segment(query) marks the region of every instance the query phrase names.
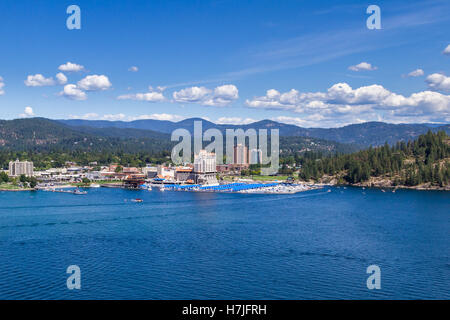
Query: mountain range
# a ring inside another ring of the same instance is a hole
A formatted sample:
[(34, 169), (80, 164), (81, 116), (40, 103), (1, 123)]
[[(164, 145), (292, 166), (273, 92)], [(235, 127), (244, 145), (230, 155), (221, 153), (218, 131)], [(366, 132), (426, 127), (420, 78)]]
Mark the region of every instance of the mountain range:
[(450, 132), (450, 124), (441, 125), (427, 124), (392, 124), (381, 122), (368, 122), (360, 124), (354, 124), (338, 128), (305, 128), (294, 125), (276, 122), (271, 120), (264, 120), (244, 125), (238, 125), (218, 124), (199, 118), (191, 118), (176, 122), (149, 119), (147, 120), (137, 120), (128, 122), (124, 121), (88, 120), (57, 120), (60, 122), (73, 127), (108, 128), (134, 129), (149, 130), (168, 134), (179, 128), (188, 129), (192, 134), (194, 125), (194, 121), (202, 121), (202, 125), (203, 131), (213, 127), (221, 130), (241, 128), (245, 130), (252, 128), (257, 130), (262, 129), (272, 129), (279, 128), (280, 136), (291, 137), (308, 137), (348, 144), (353, 144), (360, 147), (377, 146), (386, 143), (393, 144), (399, 141), (406, 141), (414, 139), (430, 130), (434, 132), (442, 130), (449, 134)]
[(229, 129), (280, 129), (280, 145), (282, 154), (291, 154), (306, 151), (310, 151), (350, 153), (367, 147), (380, 145), (386, 142), (392, 144), (398, 141), (405, 141), (413, 139), (430, 130), (434, 131), (443, 130), (450, 134), (450, 125), (434, 126), (419, 124), (391, 124), (379, 122), (371, 122), (330, 129), (316, 128), (306, 128), (265, 120), (245, 125), (230, 125), (218, 124), (197, 118), (192, 118), (177, 122), (155, 120), (119, 121), (73, 120), (54, 120), (43, 118), (27, 118), (12, 120), (0, 120), (0, 150), (31, 151), (35, 152), (55, 150), (79, 151), (116, 152), (134, 153), (138, 152), (159, 153), (170, 150), (176, 142), (170, 141), (170, 134), (174, 129), (183, 128), (193, 132), (194, 121), (202, 121), (202, 129), (216, 128), (222, 131)]

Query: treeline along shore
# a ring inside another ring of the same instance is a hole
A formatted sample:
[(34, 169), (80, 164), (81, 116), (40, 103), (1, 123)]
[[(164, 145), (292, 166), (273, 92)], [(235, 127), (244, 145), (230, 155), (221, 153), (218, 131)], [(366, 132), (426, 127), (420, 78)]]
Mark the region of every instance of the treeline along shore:
[(418, 139), (407, 142), (398, 142), (392, 146), (386, 145), (379, 147), (371, 148), (347, 155), (336, 155), (320, 158), (307, 159), (299, 173), (299, 178), (305, 181), (313, 180), (317, 182), (333, 184), (345, 184), (357, 186), (379, 187), (410, 188), (422, 190), (450, 190), (450, 138), (443, 130), (435, 133), (430, 132), (419, 136)]

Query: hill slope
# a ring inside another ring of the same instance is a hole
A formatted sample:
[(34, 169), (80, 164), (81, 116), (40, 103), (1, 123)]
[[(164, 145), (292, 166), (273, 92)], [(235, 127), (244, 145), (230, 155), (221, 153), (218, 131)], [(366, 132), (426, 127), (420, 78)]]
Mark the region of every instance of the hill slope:
[(370, 122), (350, 125), (339, 128), (331, 128), (327, 129), (319, 128), (304, 128), (293, 125), (281, 123), (269, 120), (264, 120), (245, 125), (233, 125), (215, 124), (211, 122), (197, 118), (192, 118), (177, 122), (154, 120), (138, 120), (129, 122), (119, 121), (72, 120), (58, 120), (63, 123), (72, 126), (83, 126), (99, 128), (131, 128), (158, 131), (165, 133), (170, 133), (174, 130), (180, 128), (186, 129), (193, 133), (194, 121), (202, 121), (203, 131), (213, 127), (221, 130), (241, 128), (245, 130), (252, 128), (257, 130), (262, 129), (270, 129), (279, 128), (281, 136), (296, 136), (316, 138), (342, 143), (358, 145), (362, 147), (383, 145), (386, 142), (393, 144), (399, 141), (406, 141), (417, 138), (419, 135), (424, 134), (430, 129), (434, 132), (443, 130), (450, 135), (450, 125), (432, 126), (425, 124), (391, 124), (380, 122)]
[[(76, 121), (70, 126), (58, 121), (41, 118), (31, 118), (6, 121), (0, 121), (0, 150), (48, 151), (61, 150), (68, 150), (118, 152), (134, 153), (138, 152), (157, 153), (164, 151), (169, 152), (177, 142), (170, 141), (170, 134), (156, 131), (123, 127), (121, 122), (120, 127), (113, 126), (103, 126), (103, 121), (98, 123), (94, 121), (94, 126), (86, 126), (84, 121)], [(309, 137), (291, 137), (280, 137), (280, 146), (282, 153), (289, 154), (307, 151), (319, 151), (326, 154), (337, 152), (346, 153), (358, 150), (355, 146)], [(193, 128), (193, 121), (188, 121), (183, 124), (188, 130)], [(204, 122), (203, 129), (215, 126), (212, 122)], [(108, 125), (113, 124), (107, 121)]]

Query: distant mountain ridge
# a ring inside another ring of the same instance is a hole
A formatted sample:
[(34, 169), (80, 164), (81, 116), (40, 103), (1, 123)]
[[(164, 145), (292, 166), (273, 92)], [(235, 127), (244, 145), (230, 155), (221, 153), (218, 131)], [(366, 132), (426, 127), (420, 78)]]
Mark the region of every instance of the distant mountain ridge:
[(443, 125), (421, 124), (393, 124), (381, 122), (368, 122), (360, 124), (353, 124), (338, 128), (305, 128), (294, 125), (281, 123), (270, 120), (264, 120), (244, 125), (216, 124), (212, 122), (198, 118), (191, 118), (177, 122), (173, 122), (165, 120), (137, 120), (128, 122), (124, 121), (90, 120), (72, 119), (74, 120), (57, 120), (60, 122), (70, 126), (79, 126), (97, 128), (120, 128), (150, 130), (169, 134), (176, 129), (181, 128), (186, 129), (193, 133), (194, 121), (202, 121), (202, 125), (203, 131), (213, 127), (221, 130), (241, 128), (245, 130), (252, 128), (257, 130), (262, 129), (270, 129), (279, 128), (281, 136), (295, 136), (315, 138), (347, 144), (355, 144), (361, 147), (376, 146), (386, 143), (393, 144), (399, 141), (406, 141), (414, 139), (430, 130), (434, 132), (442, 130), (450, 135), (450, 124)]
[[(118, 122), (117, 124), (106, 122), (96, 123), (92, 126), (85, 125), (93, 123), (81, 121), (75, 121), (68, 125), (61, 121), (39, 118), (27, 118), (29, 119), (0, 120), (0, 151), (4, 150), (27, 151), (35, 152), (48, 151), (113, 152), (136, 153), (140, 152), (155, 153), (169, 152), (177, 142), (172, 142), (168, 133), (151, 130), (126, 127), (129, 123)], [(336, 152), (347, 153), (358, 150), (357, 145), (345, 144), (311, 137), (281, 136), (280, 141), (281, 152), (287, 155), (307, 151), (319, 151), (323, 153), (332, 153)], [(189, 129), (193, 129), (193, 122), (188, 121), (182, 126)], [(203, 129), (216, 126), (212, 122), (204, 122)], [(177, 123), (170, 123), (177, 128), (182, 127)]]

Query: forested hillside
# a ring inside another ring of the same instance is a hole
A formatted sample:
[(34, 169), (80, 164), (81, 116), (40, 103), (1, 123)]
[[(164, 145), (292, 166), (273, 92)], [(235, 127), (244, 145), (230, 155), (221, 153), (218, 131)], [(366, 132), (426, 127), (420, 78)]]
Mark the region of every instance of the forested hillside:
[(335, 180), (342, 183), (359, 184), (373, 184), (378, 182), (386, 186), (416, 186), (424, 184), (431, 186), (448, 186), (450, 182), (450, 137), (444, 132), (432, 133), (430, 130), (427, 134), (419, 136), (417, 140), (407, 142), (399, 142), (391, 147), (387, 144), (381, 147), (373, 148), (346, 155), (338, 155), (316, 159), (310, 159), (303, 164), (299, 177), (304, 180)]

